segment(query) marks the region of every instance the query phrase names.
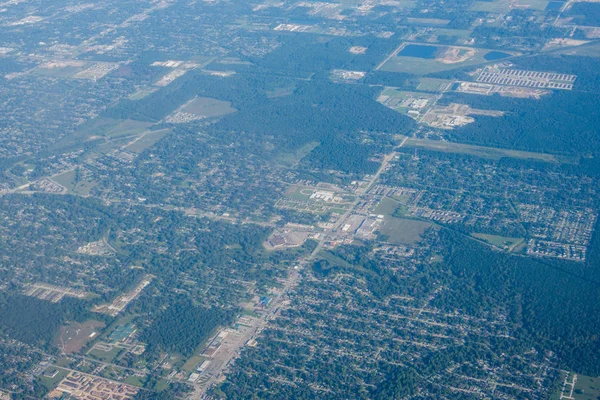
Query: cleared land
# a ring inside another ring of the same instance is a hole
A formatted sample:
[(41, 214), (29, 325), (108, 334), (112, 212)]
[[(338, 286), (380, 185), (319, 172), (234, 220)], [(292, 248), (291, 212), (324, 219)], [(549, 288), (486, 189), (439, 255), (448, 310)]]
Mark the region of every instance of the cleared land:
[(430, 150), (443, 152), (469, 154), (485, 158), (494, 159), (499, 159), (507, 157), (521, 159), (528, 159), (553, 163), (577, 163), (576, 159), (561, 157), (549, 154), (521, 151), (496, 148), (479, 146), (463, 144), (451, 142), (409, 138), (404, 145), (407, 147), (424, 148)]
[(204, 97), (198, 97), (186, 105), (182, 109), (183, 111), (192, 113), (198, 115), (202, 115), (208, 117), (215, 117), (225, 115), (237, 111), (236, 109), (231, 107), (231, 102), (225, 101)]
[(595, 400), (600, 398), (600, 378), (574, 374), (571, 372), (561, 372), (560, 385), (556, 392), (551, 396), (550, 400)]
[(85, 174), (80, 174), (79, 180), (77, 180), (77, 174), (75, 170), (70, 170), (58, 175), (51, 178), (59, 184), (65, 187), (71, 193), (83, 196), (87, 196), (90, 192), (93, 187), (97, 184), (93, 179), (89, 179)]
[(172, 131), (169, 128), (152, 131), (147, 131), (141, 136), (130, 143), (123, 149), (136, 153), (141, 153), (146, 149), (151, 147), (166, 135)]
[(63, 353), (69, 354), (70, 353), (77, 352), (83, 348), (85, 344), (96, 337), (105, 325), (102, 321), (91, 320), (81, 323), (73, 322), (66, 326), (60, 328), (60, 332), (56, 340), (56, 343)]
[(400, 203), (397, 201), (388, 197), (383, 197), (373, 212), (376, 214), (385, 215), (387, 216), (392, 215), (397, 208), (400, 207)]
[(497, 1), (478, 1), (474, 2), (469, 11), (500, 13), (505, 13), (514, 8), (529, 9), (541, 11), (545, 10), (550, 0), (499, 0)]
[(82, 125), (79, 129), (71, 134), (67, 135), (56, 143), (52, 148), (57, 149), (73, 146), (79, 146), (82, 142), (100, 139), (112, 139), (127, 136), (141, 135), (152, 123), (130, 120), (121, 120), (109, 118), (104, 118), (100, 117)]
[(511, 251), (524, 242), (524, 238), (517, 238), (494, 235), (477, 233), (473, 233), (472, 236), (485, 241), (493, 245), (503, 249)]
[(383, 225), (379, 230), (381, 234), (387, 236), (389, 242), (396, 244), (405, 244), (412, 245), (419, 241), (426, 229), (433, 226), (429, 223), (415, 220), (391, 217), (386, 217)]
[(401, 72), (412, 73), (420, 75), (452, 69), (487, 62), (485, 56), (490, 50), (471, 47), (455, 46), (443, 46), (427, 44), (417, 44), (406, 42), (397, 49), (384, 61), (380, 67), (381, 70), (391, 72)]
[(417, 90), (421, 91), (430, 92), (441, 93), (447, 91), (452, 85), (453, 81), (449, 80), (440, 79), (432, 78), (421, 78), (418, 85)]

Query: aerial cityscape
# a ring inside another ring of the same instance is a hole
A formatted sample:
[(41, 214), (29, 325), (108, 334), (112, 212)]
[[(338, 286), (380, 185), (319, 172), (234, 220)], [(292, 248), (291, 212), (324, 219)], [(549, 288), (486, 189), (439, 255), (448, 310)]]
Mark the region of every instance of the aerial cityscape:
[(122, 400), (183, 399), (503, 399), (600, 400), (600, 2), (594, 0), (124, 0), (0, 0), (0, 399)]

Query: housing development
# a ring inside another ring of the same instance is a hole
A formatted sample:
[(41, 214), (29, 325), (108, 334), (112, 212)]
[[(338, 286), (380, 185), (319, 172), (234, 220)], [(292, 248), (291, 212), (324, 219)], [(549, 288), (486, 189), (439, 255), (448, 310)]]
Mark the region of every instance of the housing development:
[(279, 0), (143, 0), (69, 1), (0, 0), (0, 399), (525, 399), (580, 400), (600, 397), (600, 69), (600, 4), (596, 1), (508, 0)]

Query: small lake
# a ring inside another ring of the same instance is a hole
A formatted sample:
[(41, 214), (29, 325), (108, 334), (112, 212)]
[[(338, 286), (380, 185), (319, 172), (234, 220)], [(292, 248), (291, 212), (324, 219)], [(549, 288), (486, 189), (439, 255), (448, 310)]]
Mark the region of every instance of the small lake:
[(409, 57), (413, 57), (427, 59), (434, 59), (439, 48), (436, 46), (420, 45), (408, 44), (399, 52), (399, 56)]
[(501, 59), (506, 58), (511, 56), (511, 54), (497, 51), (492, 51), (484, 55), (484, 59), (488, 61), (492, 61)]

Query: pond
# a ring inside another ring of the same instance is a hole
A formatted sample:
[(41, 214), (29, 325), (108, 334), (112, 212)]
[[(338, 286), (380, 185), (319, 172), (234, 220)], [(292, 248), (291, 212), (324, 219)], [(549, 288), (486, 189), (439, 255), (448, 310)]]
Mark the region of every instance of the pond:
[(492, 61), (501, 59), (506, 58), (511, 56), (511, 54), (497, 51), (492, 51), (484, 55), (484, 59), (488, 61)]
[(435, 58), (438, 50), (438, 46), (420, 45), (409, 44), (404, 47), (398, 54), (399, 56), (412, 57), (427, 59), (431, 59)]

